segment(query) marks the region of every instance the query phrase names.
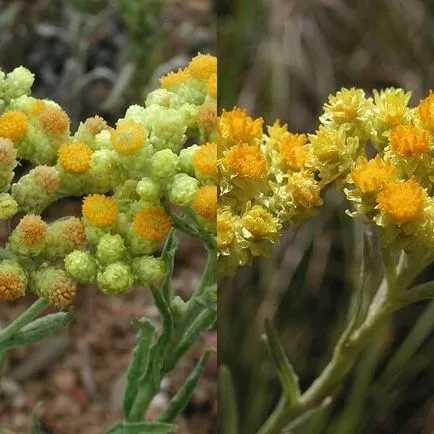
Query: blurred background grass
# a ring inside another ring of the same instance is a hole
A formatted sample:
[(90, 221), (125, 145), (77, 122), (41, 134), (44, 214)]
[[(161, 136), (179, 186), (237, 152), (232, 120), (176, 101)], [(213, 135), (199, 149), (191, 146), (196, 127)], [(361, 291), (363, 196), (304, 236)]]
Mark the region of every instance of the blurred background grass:
[[(220, 109), (237, 105), (247, 108), (252, 115), (264, 117), (267, 124), (272, 124), (276, 116), (287, 122), (292, 132), (314, 132), (318, 123), (317, 118), (329, 93), (334, 93), (342, 87), (361, 87), (370, 93), (372, 88), (401, 87), (413, 90), (412, 105), (434, 85), (434, 50), (432, 24), (434, 17), (434, 2), (427, 0), (237, 0), (218, 2), (219, 90)], [(240, 270), (234, 279), (227, 279), (219, 284), (219, 362), (231, 368), (238, 401), (240, 434), (255, 433), (278, 398), (280, 390), (262, 338), (264, 317), (273, 317), (289, 357), (300, 376), (302, 388), (306, 389), (325, 365), (349, 312), (362, 258), (363, 228), (344, 214), (346, 207), (341, 194), (328, 190), (325, 206), (318, 216), (298, 228), (293, 228), (284, 234), (272, 257), (255, 261), (252, 267)], [(293, 432), (305, 434), (410, 434), (434, 432), (434, 371), (432, 367), (434, 306), (421, 303), (398, 313), (374, 336), (352, 374), (342, 386), (337, 400)], [(381, 263), (374, 237), (370, 235), (371, 249), (367, 266), (372, 274), (373, 285), (381, 276)], [(433, 278), (432, 269), (426, 275)]]

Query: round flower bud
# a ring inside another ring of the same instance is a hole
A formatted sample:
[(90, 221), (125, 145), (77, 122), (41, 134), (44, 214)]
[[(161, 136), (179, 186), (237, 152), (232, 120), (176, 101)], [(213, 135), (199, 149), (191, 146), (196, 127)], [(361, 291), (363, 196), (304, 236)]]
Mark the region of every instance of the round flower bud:
[(0, 299), (3, 300), (13, 301), (24, 296), (25, 294), (28, 281), (26, 275), (24, 271), (18, 263), (14, 261), (5, 260), (0, 262)]
[(99, 228), (104, 228), (112, 226), (116, 222), (119, 211), (117, 203), (112, 198), (99, 194), (86, 196), (83, 202), (82, 209), (83, 215), (89, 223)]
[(9, 246), (11, 250), (19, 254), (26, 255), (35, 256), (39, 255), (42, 251), (44, 249), (47, 235), (48, 225), (42, 220), (40, 216), (34, 215), (26, 215), (21, 220), (9, 238)]
[(156, 284), (164, 278), (166, 271), (165, 263), (161, 258), (157, 258), (152, 256), (145, 256), (134, 259), (132, 265), (133, 273), (138, 283), (145, 286), (149, 284)]
[(123, 238), (117, 234), (116, 235), (106, 234), (101, 239), (97, 247), (97, 258), (104, 264), (108, 264), (116, 262), (121, 260), (125, 256), (126, 250)]
[(99, 273), (97, 279), (100, 290), (106, 294), (115, 295), (121, 295), (126, 293), (130, 289), (133, 284), (134, 280), (131, 274), (130, 267), (126, 264), (121, 262), (117, 262), (108, 265), (105, 270)]
[(217, 211), (217, 187), (214, 185), (206, 185), (198, 189), (194, 197), (192, 206), (193, 208), (199, 216), (206, 220), (211, 221), (216, 219)]
[(169, 198), (171, 202), (177, 205), (182, 206), (186, 206), (190, 204), (195, 196), (198, 189), (199, 184), (198, 180), (186, 174), (183, 173), (175, 175), (175, 176), (171, 184), (169, 192)]
[(161, 189), (160, 184), (153, 180), (153, 179), (148, 177), (144, 177), (137, 183), (136, 190), (137, 193), (142, 200), (146, 202), (156, 202), (160, 199), (161, 193)]
[(102, 130), (102, 131), (95, 135), (95, 145), (96, 149), (109, 149), (112, 147), (111, 142), (111, 134), (109, 130)]
[(76, 281), (83, 283), (93, 283), (96, 279), (97, 269), (97, 265), (95, 260), (91, 254), (85, 251), (75, 250), (66, 256), (64, 260), (66, 272)]
[(155, 252), (158, 246), (158, 242), (144, 238), (140, 235), (136, 233), (134, 229), (130, 227), (127, 233), (126, 237), (127, 245), (128, 249), (131, 254), (136, 256), (141, 255), (147, 255), (151, 254)]
[(18, 212), (18, 206), (17, 202), (13, 199), (11, 195), (6, 193), (2, 193), (1, 195), (0, 193), (0, 220), (6, 220), (10, 218)]
[(16, 166), (17, 162), (16, 160), (17, 156), (17, 151), (12, 140), (8, 138), (0, 138), (0, 170), (8, 169), (12, 170)]
[(174, 152), (169, 149), (163, 149), (163, 150), (156, 152), (152, 157), (151, 163), (152, 167), (152, 171), (153, 175), (159, 178), (165, 178), (170, 177), (174, 175), (177, 169), (178, 165), (178, 156)]
[(193, 165), (193, 156), (198, 149), (199, 149), (199, 145), (192, 145), (192, 146), (182, 149), (179, 155), (179, 166), (181, 171), (186, 173), (190, 175), (194, 175), (195, 173), (195, 169)]
[(34, 81), (34, 74), (30, 72), (27, 68), (21, 66), (16, 68), (11, 72), (7, 74), (5, 82), (5, 95), (8, 100), (13, 98), (17, 98), (20, 96), (28, 94)]
[(64, 270), (51, 266), (46, 266), (48, 267), (41, 268), (32, 274), (32, 286), (35, 292), (40, 296), (47, 299), (52, 304), (59, 309), (63, 309), (71, 307), (76, 294), (76, 283), (68, 276)]
[(145, 101), (145, 105), (148, 107), (154, 105), (158, 105), (167, 108), (179, 105), (179, 97), (175, 93), (171, 92), (166, 89), (156, 89), (148, 94)]
[(135, 233), (146, 240), (157, 241), (164, 239), (169, 232), (173, 224), (171, 217), (166, 214), (163, 208), (159, 207), (148, 207), (150, 208), (145, 208), (137, 212), (134, 217), (132, 227)]
[(48, 107), (40, 113), (39, 117), (39, 121), (42, 128), (46, 133), (55, 136), (63, 136), (69, 134), (70, 120), (68, 116), (62, 108)]

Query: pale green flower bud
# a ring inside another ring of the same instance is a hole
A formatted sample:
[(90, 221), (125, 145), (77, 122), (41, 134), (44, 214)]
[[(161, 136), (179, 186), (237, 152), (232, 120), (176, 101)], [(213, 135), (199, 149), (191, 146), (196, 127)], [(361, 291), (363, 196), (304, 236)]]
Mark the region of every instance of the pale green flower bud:
[(151, 163), (152, 167), (152, 173), (155, 177), (160, 178), (165, 178), (173, 176), (176, 173), (178, 165), (178, 156), (173, 152), (169, 149), (165, 149), (155, 153), (152, 157)]
[(13, 216), (18, 212), (18, 206), (17, 202), (13, 199), (11, 195), (6, 193), (2, 193), (1, 195), (0, 193), (0, 220), (5, 220), (9, 219)]
[(157, 242), (145, 239), (137, 235), (134, 230), (130, 227), (128, 231), (126, 240), (128, 249), (131, 254), (136, 256), (143, 255), (148, 255), (152, 253), (156, 250), (158, 246)]
[(171, 92), (166, 89), (156, 89), (148, 94), (145, 101), (145, 106), (149, 107), (153, 105), (157, 105), (163, 107), (168, 108), (170, 107), (175, 108), (179, 107), (181, 101), (179, 97), (175, 93)]
[(121, 236), (117, 234), (115, 235), (105, 234), (101, 239), (97, 247), (97, 257), (102, 263), (107, 264), (113, 263), (119, 261), (123, 259), (126, 253), (126, 249), (124, 241)]
[(118, 184), (120, 181), (120, 175), (116, 161), (117, 155), (115, 151), (106, 149), (101, 149), (94, 152), (91, 157), (90, 168), (88, 174), (89, 181), (87, 185), (87, 192), (92, 193), (103, 193), (111, 189), (112, 186)]
[(149, 284), (156, 284), (164, 278), (166, 271), (166, 267), (164, 262), (161, 258), (157, 258), (152, 256), (144, 256), (139, 258), (134, 259), (132, 265), (133, 273), (138, 283), (145, 286)]
[(85, 251), (75, 250), (66, 256), (64, 260), (65, 268), (68, 274), (76, 281), (82, 283), (91, 283), (96, 280), (97, 270), (97, 264), (95, 260), (91, 254)]
[(198, 180), (184, 173), (179, 174), (175, 175), (170, 187), (169, 192), (169, 198), (171, 202), (177, 205), (182, 206), (187, 206), (192, 202), (195, 195), (198, 189), (199, 185)]
[(196, 122), (199, 111), (199, 110), (198, 106), (191, 104), (184, 104), (178, 109), (183, 119), (184, 124), (189, 128), (193, 128), (196, 126)]
[(109, 232), (111, 228), (100, 228), (90, 224), (85, 218), (83, 218), (83, 222), (85, 226), (85, 234), (87, 242), (93, 245), (97, 245), (103, 236)]
[(121, 295), (125, 293), (132, 287), (134, 280), (131, 274), (130, 267), (126, 264), (121, 262), (117, 262), (107, 266), (104, 271), (100, 272), (97, 279), (99, 287), (101, 291), (107, 294), (114, 295)]
[(101, 132), (95, 135), (95, 148), (98, 149), (112, 149), (111, 136), (110, 131), (106, 130), (102, 130)]
[(56, 306), (59, 309), (63, 309), (71, 307), (76, 294), (76, 283), (68, 276), (64, 270), (51, 266), (46, 266), (39, 269), (31, 274), (31, 285), (36, 294), (46, 299)]
[(195, 174), (195, 170), (192, 161), (194, 153), (199, 149), (199, 145), (192, 145), (192, 146), (182, 149), (179, 155), (179, 166), (181, 171), (186, 173), (190, 175), (194, 175)]
[(127, 110), (124, 119), (129, 119), (145, 124), (146, 114), (146, 110), (145, 108), (138, 105), (131, 105)]
[(141, 200), (148, 202), (156, 202), (160, 200), (161, 194), (161, 189), (160, 184), (155, 181), (151, 178), (145, 177), (138, 182), (136, 187), (136, 191)]
[(22, 66), (16, 68), (11, 72), (7, 74), (5, 81), (4, 99), (9, 100), (28, 94), (34, 81), (34, 74), (24, 67)]
[(25, 136), (18, 145), (18, 156), (23, 159), (28, 160), (35, 164), (44, 164), (51, 165), (55, 163), (57, 159), (57, 151), (62, 141), (52, 138), (35, 124), (30, 122), (28, 125), (27, 131)]

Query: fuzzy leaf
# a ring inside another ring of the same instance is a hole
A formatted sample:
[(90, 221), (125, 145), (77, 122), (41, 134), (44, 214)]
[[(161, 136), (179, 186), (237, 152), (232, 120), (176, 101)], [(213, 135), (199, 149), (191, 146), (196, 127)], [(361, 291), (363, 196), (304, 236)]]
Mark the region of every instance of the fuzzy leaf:
[(131, 409), (138, 391), (138, 384), (140, 377), (148, 370), (150, 349), (155, 333), (155, 328), (148, 320), (136, 321), (136, 325), (139, 329), (136, 346), (129, 367), (127, 379), (127, 385), (124, 397), (123, 406), (124, 414), (128, 415)]
[(174, 266), (174, 259), (176, 251), (177, 245), (177, 231), (173, 228), (168, 236), (161, 256), (166, 266), (166, 275), (164, 280), (162, 284), (161, 290), (166, 300), (170, 300), (171, 290), (171, 284)]

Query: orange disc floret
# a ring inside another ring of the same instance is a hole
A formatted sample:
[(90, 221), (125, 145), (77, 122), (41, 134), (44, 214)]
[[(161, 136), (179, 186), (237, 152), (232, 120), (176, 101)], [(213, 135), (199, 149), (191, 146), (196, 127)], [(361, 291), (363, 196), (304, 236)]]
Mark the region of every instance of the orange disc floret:
[(0, 138), (0, 167), (11, 167), (15, 162), (17, 155), (17, 151), (11, 139), (5, 138)]
[(215, 98), (217, 97), (218, 81), (217, 77), (217, 73), (213, 73), (208, 80), (207, 85), (208, 93), (211, 97)]
[(0, 115), (0, 137), (9, 138), (14, 141), (21, 140), (25, 135), (27, 131), (28, 123), (27, 118), (25, 114), (19, 111), (9, 111)]
[(395, 151), (401, 155), (406, 156), (418, 155), (423, 153), (428, 149), (430, 140), (428, 132), (411, 125), (398, 125), (391, 130), (389, 138), (390, 147)]
[(56, 168), (44, 165), (40, 165), (31, 170), (30, 174), (34, 177), (47, 193), (51, 193), (55, 192), (58, 188), (60, 183), (60, 177), (59, 173)]
[(218, 126), (218, 134), (221, 139), (234, 143), (244, 142), (248, 143), (253, 140), (261, 138), (262, 135), (263, 119), (261, 118), (254, 119), (249, 116), (245, 110), (237, 107), (236, 107), (230, 111), (223, 110)]
[(146, 240), (157, 241), (164, 239), (169, 232), (173, 224), (171, 217), (167, 215), (162, 207), (151, 207), (140, 210), (136, 213), (133, 220), (133, 228), (135, 233)]
[(93, 151), (89, 146), (84, 143), (79, 142), (77, 143), (66, 143), (61, 145), (58, 151), (59, 160), (66, 172), (76, 174), (84, 173), (88, 171), (90, 167), (91, 158)]
[(209, 54), (199, 54), (191, 60), (187, 68), (190, 75), (199, 79), (204, 80), (208, 80), (213, 74), (217, 74), (217, 58)]
[(85, 218), (93, 225), (102, 228), (111, 226), (116, 222), (119, 212), (118, 206), (114, 199), (101, 194), (93, 194), (84, 198), (82, 206), (82, 212)]
[(403, 224), (412, 221), (417, 220), (421, 215), (425, 204), (426, 194), (422, 187), (412, 178), (412, 179), (403, 182), (401, 181), (391, 182), (385, 185), (377, 197), (377, 201), (380, 209), (389, 217), (399, 224)]
[(95, 117), (90, 117), (85, 120), (84, 125), (86, 129), (90, 134), (95, 135), (96, 135), (108, 127), (107, 122), (101, 117), (97, 115), (93, 116)]
[(266, 160), (260, 149), (259, 145), (250, 145), (246, 143), (239, 143), (241, 144), (234, 145), (226, 154), (223, 160), (225, 166), (229, 172), (244, 180), (258, 180), (263, 178), (266, 176), (268, 168)]
[(206, 185), (199, 188), (195, 195), (193, 199), (192, 206), (199, 216), (209, 221), (215, 220), (217, 215), (217, 186), (213, 185)]
[(60, 275), (54, 279), (51, 286), (47, 292), (47, 298), (56, 308), (61, 309), (65, 309), (71, 307), (75, 298), (76, 294), (76, 283), (69, 277), (65, 275)]
[(206, 103), (201, 106), (198, 111), (197, 118), (197, 123), (198, 127), (207, 130), (212, 130), (216, 127), (218, 119), (217, 112), (217, 105), (214, 101), (209, 103)]
[(31, 113), (34, 115), (38, 115), (42, 113), (45, 109), (46, 108), (46, 104), (44, 100), (40, 99), (36, 99), (32, 105), (31, 109)]
[(428, 95), (425, 99), (421, 100), (417, 108), (418, 115), (425, 127), (431, 130), (434, 130), (434, 94), (432, 90), (430, 90)]
[(145, 143), (147, 136), (147, 132), (145, 127), (142, 123), (129, 119), (118, 122), (116, 130), (111, 132), (112, 145), (119, 154), (128, 155), (137, 152)]
[(61, 229), (61, 233), (63, 237), (67, 242), (71, 251), (82, 247), (85, 241), (85, 229), (83, 224), (79, 218), (75, 217), (70, 217), (63, 222)]
[(39, 215), (25, 215), (20, 221), (16, 228), (18, 234), (21, 242), (24, 246), (29, 248), (36, 247), (40, 245), (44, 242), (47, 232), (48, 227), (47, 223), (43, 221)]
[(192, 159), (192, 163), (196, 171), (201, 174), (212, 177), (217, 175), (217, 143), (207, 143), (199, 147), (194, 154)]
[(285, 161), (290, 168), (294, 170), (299, 170), (304, 167), (308, 159), (309, 154), (305, 146), (307, 142), (307, 136), (304, 134), (292, 134), (288, 133), (279, 144), (279, 149), (282, 156)]
[(59, 108), (52, 107), (48, 107), (39, 114), (39, 121), (42, 129), (47, 133), (51, 135), (65, 135), (69, 130), (70, 124), (70, 120), (66, 112)]
[(0, 268), (0, 299), (9, 301), (13, 301), (18, 299), (24, 296), (26, 291), (27, 282), (25, 277), (23, 273), (19, 273), (14, 270), (13, 267), (4, 266)]
[(356, 166), (352, 168), (351, 173), (352, 179), (355, 185), (359, 188), (362, 193), (375, 193), (381, 190), (384, 185), (392, 178), (394, 171), (392, 163), (388, 161), (384, 161), (378, 153), (375, 158), (368, 161), (367, 159), (363, 157)]
[(190, 76), (189, 72), (186, 67), (185, 69), (178, 69), (178, 71), (174, 72), (170, 72), (166, 75), (160, 78), (160, 84), (162, 88), (168, 89), (186, 81)]

